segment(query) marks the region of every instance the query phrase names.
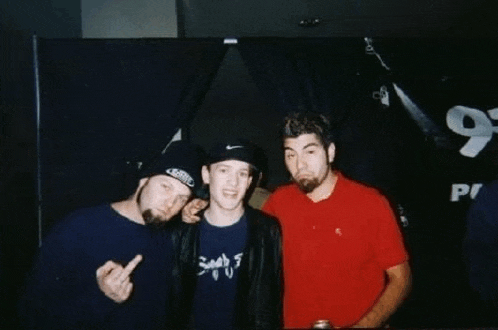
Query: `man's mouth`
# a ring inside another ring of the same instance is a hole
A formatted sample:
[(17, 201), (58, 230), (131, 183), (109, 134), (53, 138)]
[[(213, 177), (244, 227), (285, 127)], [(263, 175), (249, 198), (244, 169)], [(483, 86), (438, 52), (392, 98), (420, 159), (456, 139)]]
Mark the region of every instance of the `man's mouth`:
[(238, 194), (238, 191), (236, 190), (227, 189), (223, 189), (222, 192), (223, 196), (225, 196), (227, 198), (236, 198)]
[(298, 174), (296, 177), (298, 181), (305, 180), (307, 180), (312, 179), (312, 175), (308, 173), (304, 173), (302, 174)]

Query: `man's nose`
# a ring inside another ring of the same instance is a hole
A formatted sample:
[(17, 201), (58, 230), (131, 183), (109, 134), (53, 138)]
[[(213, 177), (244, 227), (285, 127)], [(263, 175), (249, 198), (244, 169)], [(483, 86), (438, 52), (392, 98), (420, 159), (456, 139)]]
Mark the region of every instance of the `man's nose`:
[(306, 168), (307, 164), (304, 158), (302, 157), (296, 157), (296, 166), (298, 170), (301, 170)]
[(237, 187), (239, 182), (239, 179), (237, 174), (235, 173), (233, 173), (228, 176), (228, 183), (232, 186)]

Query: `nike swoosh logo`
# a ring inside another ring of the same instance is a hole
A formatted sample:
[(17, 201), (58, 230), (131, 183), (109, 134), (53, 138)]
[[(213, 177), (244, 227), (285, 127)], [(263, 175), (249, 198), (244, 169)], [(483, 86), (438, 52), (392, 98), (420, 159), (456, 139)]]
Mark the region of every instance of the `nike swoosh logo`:
[(235, 146), (227, 145), (226, 148), (226, 150), (230, 150), (238, 148), (243, 148), (243, 146)]

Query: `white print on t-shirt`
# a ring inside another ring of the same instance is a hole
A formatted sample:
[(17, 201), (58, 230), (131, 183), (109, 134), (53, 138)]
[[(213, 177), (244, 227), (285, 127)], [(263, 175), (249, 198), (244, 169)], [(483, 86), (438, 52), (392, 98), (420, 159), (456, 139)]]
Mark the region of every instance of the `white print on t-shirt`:
[(216, 259), (212, 259), (209, 261), (205, 256), (199, 256), (199, 265), (202, 270), (196, 275), (201, 276), (207, 273), (211, 272), (214, 280), (217, 281), (219, 277), (219, 273), (220, 269), (225, 269), (225, 274), (230, 280), (233, 276), (234, 270), (240, 267), (242, 257), (243, 253), (236, 254), (233, 258), (232, 266), (231, 261), (223, 252), (222, 255)]

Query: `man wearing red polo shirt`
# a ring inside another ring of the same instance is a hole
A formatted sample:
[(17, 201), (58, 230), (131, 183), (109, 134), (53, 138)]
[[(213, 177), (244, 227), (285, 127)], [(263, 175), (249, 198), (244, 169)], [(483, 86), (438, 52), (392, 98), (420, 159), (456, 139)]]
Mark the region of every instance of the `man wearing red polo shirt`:
[(297, 113), (287, 117), (282, 131), (286, 165), (295, 183), (278, 188), (264, 204), (263, 210), (279, 218), (282, 224), (283, 236), (285, 289), (284, 302), (284, 328), (309, 328), (318, 320), (327, 320), (335, 327), (379, 327), (384, 325), (400, 305), (409, 292), (411, 284), (411, 275), (408, 258), (395, 216), (386, 198), (376, 190), (349, 179), (330, 167), (336, 153), (328, 119), (321, 114)]

